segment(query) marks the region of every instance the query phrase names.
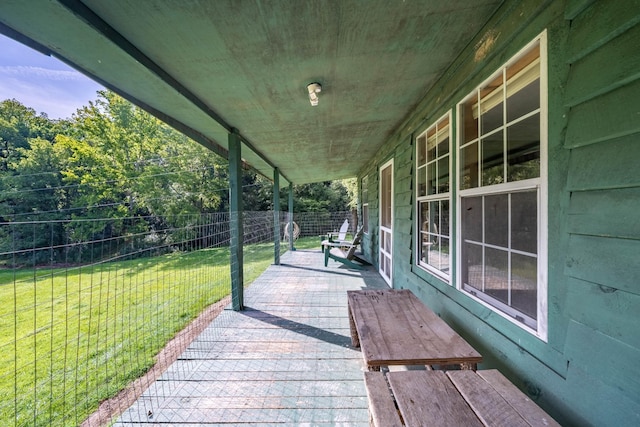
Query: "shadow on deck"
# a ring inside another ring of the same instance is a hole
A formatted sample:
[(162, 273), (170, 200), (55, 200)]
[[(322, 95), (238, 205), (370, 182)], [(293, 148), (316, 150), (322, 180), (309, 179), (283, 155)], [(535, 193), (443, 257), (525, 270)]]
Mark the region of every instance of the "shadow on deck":
[(373, 267), (358, 271), (346, 269), (342, 264), (330, 262), (328, 268), (324, 267), (320, 250), (287, 252), (279, 266), (271, 265), (245, 292), (246, 310), (238, 313), (226, 308), (168, 369), (116, 422), (116, 426), (137, 424), (224, 425), (324, 425), (369, 426), (366, 392), (363, 381), (364, 366), (360, 352), (351, 347), (347, 309), (347, 290), (386, 288), (386, 284)]

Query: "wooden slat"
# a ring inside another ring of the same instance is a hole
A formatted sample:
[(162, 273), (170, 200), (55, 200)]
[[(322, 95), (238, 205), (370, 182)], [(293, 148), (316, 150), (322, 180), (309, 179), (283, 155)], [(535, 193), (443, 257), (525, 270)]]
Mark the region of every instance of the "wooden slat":
[(467, 404), (443, 371), (403, 371), (387, 373), (388, 379), (404, 421), (407, 426), (481, 426), (482, 424)]
[[(567, 317), (579, 323), (592, 330), (598, 331), (606, 336), (613, 337), (617, 340), (634, 348), (640, 349), (640, 328), (638, 328), (638, 312), (640, 305), (640, 295), (612, 289), (583, 280), (572, 278), (567, 278), (566, 285), (566, 298), (563, 304), (563, 310)], [(598, 366), (593, 361), (588, 362)], [(585, 307), (590, 308), (585, 311)]]
[(483, 422), (486, 426), (505, 427), (518, 427), (516, 426), (528, 427), (528, 424), (494, 388), (482, 378), (472, 371), (450, 371), (446, 373), (460, 393), (471, 407), (475, 413)]
[(638, 215), (638, 202), (640, 198), (640, 187), (633, 188), (573, 192), (570, 201), (568, 216), (568, 231), (572, 234), (578, 234), (608, 237), (633, 239), (640, 240), (640, 215)]
[(371, 420), (374, 426), (383, 427), (388, 427), (403, 426), (402, 422), (396, 408), (393, 397), (382, 372), (364, 372), (364, 378), (369, 404), (369, 409), (371, 416)]
[(569, 0), (566, 7), (565, 14), (565, 19), (569, 20), (573, 19), (580, 13), (587, 8), (590, 4), (594, 2), (594, 0)]
[(416, 365), (478, 363), (482, 360), (482, 356), (441, 319), (430, 310), (409, 290), (387, 290), (383, 291), (348, 291), (349, 305), (355, 324), (364, 358), (369, 367), (389, 365)]
[(622, 188), (636, 187), (640, 186), (640, 174), (633, 174), (628, 172), (637, 169), (640, 156), (640, 144), (637, 143), (640, 136), (635, 134), (597, 144), (572, 150), (567, 176), (568, 176), (567, 189), (571, 191)]
[(594, 236), (570, 235), (565, 271), (566, 275), (601, 285), (609, 288), (623, 290), (640, 296), (640, 283), (637, 279), (640, 275), (640, 254), (638, 250), (638, 240), (609, 238)]
[(604, 1), (596, 1), (587, 8), (583, 9), (580, 14), (576, 16), (572, 23), (568, 43), (567, 61), (572, 63), (585, 56), (594, 50), (610, 41), (625, 30), (640, 22), (640, 15), (638, 11), (637, 0), (616, 0), (614, 8), (610, 2)]
[(574, 106), (587, 100), (611, 91), (626, 84), (630, 83), (640, 78), (640, 55), (637, 40), (640, 40), (640, 25), (636, 25), (619, 36), (572, 65), (567, 83), (565, 102), (566, 106)]
[(635, 105), (640, 97), (640, 81), (637, 80), (631, 83), (578, 105), (570, 109), (565, 141), (565, 148), (574, 148), (605, 141), (628, 135), (640, 133), (640, 123), (635, 114), (629, 114), (629, 107)]
[(476, 373), (491, 385), (519, 414), (523, 419), (533, 426), (540, 426), (540, 425), (552, 427), (560, 425), (505, 377), (497, 370), (483, 370)]

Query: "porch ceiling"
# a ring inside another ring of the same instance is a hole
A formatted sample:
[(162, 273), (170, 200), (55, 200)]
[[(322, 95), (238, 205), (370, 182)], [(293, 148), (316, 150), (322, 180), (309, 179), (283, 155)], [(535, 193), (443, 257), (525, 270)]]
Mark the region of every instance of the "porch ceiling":
[[(279, 168), (285, 180), (298, 184), (353, 177), (376, 152), (491, 16), (503, 0), (365, 0), (307, 0), (303, 1), (249, 0), (182, 1), (168, 0), (3, 0), (0, 4), (0, 32), (61, 59), (209, 147), (225, 154), (229, 129), (236, 128), (251, 151), (243, 148), (243, 159), (265, 176), (272, 177), (274, 166)], [(306, 87), (311, 82), (322, 83), (319, 106), (310, 107)]]

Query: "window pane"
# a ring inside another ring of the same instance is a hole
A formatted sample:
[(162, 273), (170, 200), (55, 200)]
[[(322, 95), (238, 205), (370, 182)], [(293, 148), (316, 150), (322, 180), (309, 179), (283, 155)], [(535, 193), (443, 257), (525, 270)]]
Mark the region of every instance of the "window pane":
[(537, 258), (516, 254), (512, 254), (512, 302), (511, 306), (536, 320), (537, 317)]
[(462, 199), (462, 238), (464, 241), (469, 240), (477, 242), (482, 242), (482, 197), (470, 197)]
[(440, 270), (440, 262), (441, 262), (439, 242), (437, 240), (434, 244), (429, 246), (424, 250), (427, 256), (426, 260), (429, 265), (438, 270)]
[(507, 170), (508, 182), (540, 177), (540, 119), (539, 114), (532, 116), (507, 128)]
[(418, 193), (418, 197), (423, 196), (427, 194), (426, 170), (426, 166), (417, 169), (417, 180), (418, 182), (417, 187)]
[(484, 135), (496, 129), (504, 124), (503, 113), (503, 100), (504, 96), (503, 77), (500, 75), (480, 91), (481, 101), (481, 134)]
[(540, 107), (540, 79), (539, 45), (508, 68), (507, 69), (507, 120), (510, 122)]
[(440, 238), (426, 250), (427, 255), (426, 259), (429, 265), (436, 269), (448, 274), (449, 272), (449, 240)]
[(504, 162), (503, 155), (504, 151), (503, 146), (503, 132), (498, 132), (482, 140), (482, 185), (484, 186), (504, 183)]
[(420, 205), (420, 232), (424, 243), (428, 240), (428, 234), (430, 231), (430, 225), (431, 223), (430, 218), (433, 214), (430, 209), (434, 202), (421, 202)]
[(422, 204), (429, 206), (426, 210), (426, 215), (423, 219), (422, 225), (422, 229), (428, 233), (429, 233), (429, 240), (433, 242), (439, 233), (440, 203), (439, 201), (434, 201)]
[(429, 202), (420, 202), (419, 221), (419, 242), (420, 240), (419, 248), (420, 254), (419, 258), (426, 262), (428, 254), (429, 248), (429, 237), (428, 233), (429, 229)]
[(510, 303), (509, 302), (508, 260), (508, 252), (491, 248), (485, 248), (485, 293), (506, 304)]
[(448, 274), (450, 269), (450, 246), (449, 239), (445, 238), (440, 238), (440, 270)]
[(449, 200), (442, 200), (440, 204), (441, 208), (440, 223), (440, 234), (443, 236), (449, 236), (449, 227), (450, 205)]
[(511, 195), (511, 243), (512, 249), (537, 254), (537, 191), (516, 192)]
[(388, 228), (391, 228), (391, 222), (392, 214), (391, 216), (392, 185), (391, 166), (388, 166), (382, 171), (381, 176), (381, 214), (380, 212), (381, 220), (381, 226)]
[(437, 163), (438, 167), (438, 185), (437, 192), (440, 194), (449, 192), (449, 156), (442, 157)]
[(476, 107), (474, 112), (474, 106), (477, 102), (477, 97), (474, 96), (461, 106), (461, 139), (463, 145), (477, 138), (478, 136), (478, 130), (477, 107)]
[(420, 166), (426, 163), (426, 138), (423, 134), (423, 136), (419, 137), (416, 142), (417, 146), (417, 154), (418, 166)]
[(427, 165), (427, 183), (426, 187), (427, 191), (427, 195), (436, 194), (437, 188), (437, 175), (436, 162), (432, 162)]
[(463, 283), (482, 291), (482, 246), (465, 242), (462, 247), (462, 279)]
[(363, 204), (368, 203), (368, 176), (363, 178), (362, 179), (361, 187), (362, 189), (362, 202)]
[(446, 137), (438, 143), (438, 154), (439, 156), (443, 156), (449, 153), (449, 144), (450, 140), (448, 136), (449, 132), (448, 127), (444, 130), (446, 133)]
[(539, 108), (540, 106), (540, 82), (538, 78), (523, 88), (518, 88), (519, 90), (507, 98), (507, 121), (510, 122), (518, 118)]
[(476, 142), (466, 147), (461, 150), (461, 157), (460, 161), (462, 166), (460, 173), (460, 185), (461, 189), (475, 188), (478, 187), (478, 143)]
[(508, 194), (500, 194), (485, 197), (484, 215), (485, 231), (485, 243), (508, 248)]
[(431, 161), (437, 158), (437, 147), (436, 132), (436, 128), (434, 125), (427, 133), (427, 161)]

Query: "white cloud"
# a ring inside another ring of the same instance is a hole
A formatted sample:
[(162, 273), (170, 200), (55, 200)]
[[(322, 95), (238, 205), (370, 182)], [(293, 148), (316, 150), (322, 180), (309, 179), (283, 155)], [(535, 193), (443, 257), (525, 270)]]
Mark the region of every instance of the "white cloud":
[(68, 70), (60, 70), (40, 67), (32, 66), (0, 66), (0, 75), (28, 78), (34, 78), (51, 80), (56, 81), (79, 81), (84, 80), (87, 78), (77, 72)]
[(80, 108), (87, 105), (89, 101), (97, 98), (96, 91), (102, 89), (99, 85), (74, 70), (58, 70), (40, 67), (28, 66), (0, 66), (0, 101), (6, 99), (16, 99), (25, 106), (33, 109), (38, 113), (45, 112), (51, 119), (68, 118)]

